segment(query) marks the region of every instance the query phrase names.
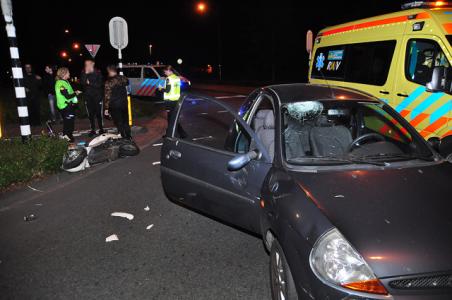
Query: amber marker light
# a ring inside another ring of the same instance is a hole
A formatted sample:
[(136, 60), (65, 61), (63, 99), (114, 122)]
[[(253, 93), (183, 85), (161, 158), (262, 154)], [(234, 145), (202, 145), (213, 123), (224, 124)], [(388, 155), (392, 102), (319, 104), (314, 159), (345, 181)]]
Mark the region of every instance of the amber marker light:
[(342, 286), (352, 290), (369, 293), (376, 294), (385, 295), (389, 294), (385, 288), (378, 279), (373, 279), (371, 280), (362, 281), (358, 282), (355, 282), (344, 284)]

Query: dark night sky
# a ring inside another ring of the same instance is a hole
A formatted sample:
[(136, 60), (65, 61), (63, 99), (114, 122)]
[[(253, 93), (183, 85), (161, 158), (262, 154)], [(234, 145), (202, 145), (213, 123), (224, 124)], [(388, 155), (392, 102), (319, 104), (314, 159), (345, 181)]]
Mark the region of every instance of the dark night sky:
[[(235, 1), (206, 0), (209, 10), (208, 14), (202, 16), (195, 13), (194, 7), (197, 2), (192, 0), (152, 1), (121, 1), (79, 0), (75, 1), (63, 0), (13, 0), (15, 22), (19, 41), (22, 63), (29, 62), (36, 66), (38, 73), (45, 63), (60, 63), (58, 56), (60, 51), (64, 49), (70, 50), (70, 46), (73, 41), (84, 43), (98, 43), (102, 45), (96, 59), (101, 67), (116, 61), (116, 52), (108, 43), (108, 22), (111, 17), (122, 16), (128, 21), (129, 31), (129, 44), (124, 53), (124, 62), (146, 62), (158, 60), (175, 65), (178, 57), (182, 57), (184, 72), (195, 77), (194, 68), (217, 63), (218, 22), (221, 29), (224, 77), (228, 80), (255, 80), (266, 81), (272, 78), (272, 64), (274, 64), (276, 81), (305, 81), (307, 72), (307, 57), (305, 49), (305, 34), (308, 28), (316, 32), (323, 27), (370, 16), (399, 10), (400, 2), (396, 0), (336, 1), (310, 1), (296, 0), (265, 1), (249, 0)], [(3, 20), (0, 34), (0, 80), (4, 81), (6, 71), (9, 67), (8, 48)], [(80, 67), (80, 59), (75, 57), (70, 67), (78, 74)], [(153, 57), (149, 57), (148, 46), (151, 42), (153, 46)], [(71, 35), (65, 35), (64, 30), (67, 26), (71, 31)], [(83, 49), (84, 56), (89, 54)]]

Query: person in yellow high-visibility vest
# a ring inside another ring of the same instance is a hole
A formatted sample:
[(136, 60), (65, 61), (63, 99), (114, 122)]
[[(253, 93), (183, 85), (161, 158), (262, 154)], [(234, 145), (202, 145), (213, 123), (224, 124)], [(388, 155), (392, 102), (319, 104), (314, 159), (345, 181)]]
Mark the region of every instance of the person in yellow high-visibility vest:
[(160, 86), (159, 89), (163, 91), (163, 98), (165, 102), (168, 113), (168, 118), (170, 117), (173, 111), (176, 107), (181, 95), (181, 81), (179, 77), (174, 73), (172, 66), (165, 66), (164, 73), (166, 77), (166, 83), (165, 87)]

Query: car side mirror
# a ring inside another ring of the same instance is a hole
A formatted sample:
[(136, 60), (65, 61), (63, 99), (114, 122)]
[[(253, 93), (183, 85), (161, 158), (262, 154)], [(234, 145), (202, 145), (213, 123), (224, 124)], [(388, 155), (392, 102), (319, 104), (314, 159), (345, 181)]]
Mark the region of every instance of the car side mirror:
[(439, 152), (439, 149), (441, 142), (440, 138), (436, 137), (432, 137), (428, 139), (428, 142), (433, 149), (438, 152)]
[(230, 171), (237, 171), (241, 169), (247, 165), (253, 160), (258, 159), (261, 155), (255, 150), (247, 153), (238, 155), (236, 156), (228, 162), (227, 169)]
[(442, 156), (450, 161), (450, 160), (452, 157), (452, 135), (450, 135), (442, 139), (441, 140), (438, 149), (438, 151), (440, 154)]
[(426, 84), (426, 87), (427, 91), (432, 92), (438, 92), (443, 90), (443, 85), (444, 71), (445, 67), (434, 67), (432, 74), (432, 76), (431, 81)]

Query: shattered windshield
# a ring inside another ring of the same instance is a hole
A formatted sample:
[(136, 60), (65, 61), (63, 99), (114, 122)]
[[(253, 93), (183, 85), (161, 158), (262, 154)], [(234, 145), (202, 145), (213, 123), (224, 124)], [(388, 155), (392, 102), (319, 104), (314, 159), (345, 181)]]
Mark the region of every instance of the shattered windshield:
[(295, 102), (284, 105), (282, 110), (283, 118), (283, 147), (287, 162), (293, 164), (311, 165), (324, 164), (365, 164), (384, 165), (396, 161), (419, 159), (426, 160), (433, 160), (433, 154), (421, 139), (413, 135), (413, 129), (400, 122), (401, 118), (396, 115), (389, 107), (381, 103), (335, 100), (327, 100), (325, 101), (309, 101)]

